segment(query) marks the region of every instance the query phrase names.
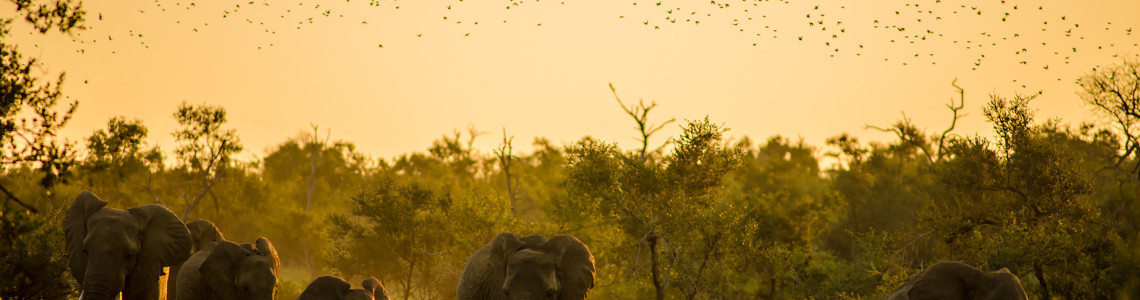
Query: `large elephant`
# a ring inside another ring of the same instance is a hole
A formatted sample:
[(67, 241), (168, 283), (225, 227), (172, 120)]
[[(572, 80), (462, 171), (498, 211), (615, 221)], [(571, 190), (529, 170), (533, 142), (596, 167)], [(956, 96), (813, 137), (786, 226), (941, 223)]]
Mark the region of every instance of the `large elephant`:
[(159, 298), (159, 278), (165, 267), (180, 263), (188, 258), (191, 246), (189, 233), (182, 221), (173, 213), (163, 206), (152, 204), (127, 209), (105, 208), (108, 203), (86, 190), (76, 197), (67, 212), (63, 223), (70, 270), (78, 285), (83, 300), (99, 300), (112, 299), (121, 292), (123, 300), (140, 299), (151, 300)]
[(262, 236), (253, 245), (247, 244), (239, 245), (229, 241), (224, 241), (208, 244), (188, 259), (179, 270), (176, 295), (179, 300), (231, 299), (252, 300), (276, 300), (276, 290), (280, 264), (277, 252), (270, 241)]
[(909, 281), (889, 295), (888, 300), (952, 299), (1023, 300), (1028, 299), (1017, 276), (1011, 273), (1005, 268), (991, 272), (984, 272), (977, 268), (960, 262), (938, 262)]
[[(207, 220), (200, 219), (185, 223), (190, 234), (191, 244), (191, 255), (199, 251), (208, 244), (224, 241), (224, 236), (216, 226), (215, 224)], [(177, 300), (177, 279), (182, 263), (180, 263), (170, 267), (170, 275), (167, 284), (167, 300)]]
[(335, 276), (322, 276), (311, 282), (296, 300), (388, 300), (389, 298), (385, 288), (375, 277), (370, 277), (362, 282), (362, 289), (351, 289), (351, 285), (343, 279)]
[(540, 236), (522, 238), (512, 233), (504, 232), (470, 256), (460, 278), (457, 290), (458, 300), (477, 299), (554, 299), (569, 300), (586, 298), (588, 290), (593, 287), (595, 274), (594, 259), (587, 246), (575, 237), (568, 235), (560, 235), (547, 240)]

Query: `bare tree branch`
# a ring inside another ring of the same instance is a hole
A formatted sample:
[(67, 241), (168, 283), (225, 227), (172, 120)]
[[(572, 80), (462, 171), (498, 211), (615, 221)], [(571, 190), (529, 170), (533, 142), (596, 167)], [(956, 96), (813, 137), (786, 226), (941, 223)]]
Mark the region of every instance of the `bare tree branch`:
[(504, 126), (503, 131), (503, 141), (499, 148), (495, 149), (494, 153), (499, 160), (504, 173), (511, 207), (511, 212), (512, 216), (517, 216), (516, 203), (516, 194), (514, 188), (512, 185), (512, 175), (510, 171), (515, 156), (513, 154), (513, 145), (512, 147), (513, 136), (508, 137)]
[(945, 130), (944, 130), (940, 136), (938, 144), (938, 148), (935, 162), (942, 161), (946, 137), (955, 129), (957, 120), (965, 115), (959, 115), (959, 111), (964, 108), (964, 89), (956, 84), (956, 77), (951, 84), (959, 93), (959, 104), (955, 107), (953, 98), (951, 98), (950, 102), (946, 107), (951, 110), (953, 116), (950, 126)]
[[(648, 106), (645, 105), (644, 101), (639, 99), (638, 105), (631, 105), (627, 107), (618, 95), (612, 83), (610, 83), (609, 87), (615, 98), (626, 114), (633, 118), (637, 125), (636, 129), (640, 133), (640, 138), (636, 140), (641, 141), (642, 145), (639, 155), (639, 157), (643, 162), (647, 160), (648, 145), (648, 141), (651, 135), (662, 129), (666, 125), (675, 121), (675, 118), (671, 118), (657, 125), (648, 124), (648, 114), (657, 105), (654, 101)], [(666, 143), (654, 150), (655, 152), (667, 145), (670, 140), (667, 140)]]
[[(190, 213), (200, 202), (210, 190), (226, 173), (227, 169), (223, 167), (218, 173), (213, 174), (212, 179), (209, 171), (213, 169), (214, 164), (220, 162), (218, 158), (225, 151), (216, 151), (218, 152), (210, 151), (214, 152), (212, 157), (210, 158), (206, 168), (203, 171), (203, 180), (205, 184), (203, 188), (185, 208), (181, 218), (185, 219), (188, 218)], [(218, 149), (224, 149), (226, 145), (229, 141), (224, 139)]]
[(30, 205), (23, 202), (9, 191), (9, 190), (0, 183), (0, 190), (10, 199), (28, 210), (32, 213), (38, 213), (38, 209)]

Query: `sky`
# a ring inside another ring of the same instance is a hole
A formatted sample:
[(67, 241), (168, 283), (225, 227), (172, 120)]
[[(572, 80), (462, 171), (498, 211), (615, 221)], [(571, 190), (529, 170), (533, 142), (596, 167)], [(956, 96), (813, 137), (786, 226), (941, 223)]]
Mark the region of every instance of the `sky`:
[[(26, 56), (38, 58), (45, 78), (66, 71), (64, 95), (80, 102), (78, 113), (61, 134), (80, 143), (114, 116), (141, 119), (150, 130), (149, 142), (173, 151), (174, 111), (183, 102), (224, 107), (246, 150), (239, 157), (253, 159), (265, 156), (275, 146), (318, 125), (322, 135), (357, 144), (359, 152), (385, 159), (428, 148), (433, 140), (471, 127), (486, 133), (473, 143), (478, 152), (489, 153), (500, 144), (504, 130), (513, 137), (515, 151), (526, 154), (537, 136), (565, 145), (589, 135), (630, 150), (639, 147), (633, 120), (623, 112), (608, 87), (611, 83), (627, 106), (641, 99), (657, 104), (649, 116), (651, 124), (676, 119), (651, 140), (654, 145), (679, 134), (684, 121), (708, 118), (731, 129), (726, 135), (763, 140), (778, 134), (822, 148), (827, 138), (845, 132), (867, 141), (891, 141), (892, 134), (865, 129), (866, 125), (887, 126), (905, 116), (930, 134), (947, 128), (952, 117), (945, 105), (958, 96), (952, 82), (965, 89), (965, 110), (955, 132), (962, 135), (993, 136), (981, 110), (990, 95), (1041, 94), (1033, 103), (1039, 120), (1058, 118), (1072, 125), (1097, 118), (1081, 101), (1075, 80), (1093, 68), (1139, 57), (1140, 1), (792, 1), (513, 1), (509, 0), (427, 1), (363, 0), (331, 1), (85, 1), (88, 29), (72, 34), (33, 34), (27, 25), (17, 24), (12, 38)], [(0, 11), (14, 11), (14, 4), (3, 2)]]

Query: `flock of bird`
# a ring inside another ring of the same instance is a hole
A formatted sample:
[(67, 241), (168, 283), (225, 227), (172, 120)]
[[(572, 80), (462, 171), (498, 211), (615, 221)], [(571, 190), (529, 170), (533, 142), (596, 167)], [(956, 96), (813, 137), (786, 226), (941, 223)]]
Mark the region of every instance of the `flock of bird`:
[[(992, 59), (1002, 63), (1049, 70), (1050, 65), (1067, 64), (1078, 55), (1136, 55), (1140, 41), (1129, 26), (1114, 26), (1111, 20), (1076, 20), (1045, 5), (1043, 0), (959, 1), (928, 0), (851, 2), (843, 1), (744, 0), (736, 1), (689, 1), (633, 0), (626, 10), (599, 13), (610, 14), (622, 21), (654, 30), (668, 30), (672, 26), (703, 26), (702, 30), (734, 30), (747, 38), (741, 39), (756, 47), (825, 47), (829, 57), (848, 56), (876, 56), (884, 62), (906, 65), (937, 64), (948, 54), (973, 56), (972, 69), (984, 68)], [(165, 13), (200, 10), (208, 6), (210, 10), (191, 19), (179, 19), (191, 15), (183, 14), (169, 19), (193, 32), (209, 29), (211, 22), (239, 22), (258, 27), (266, 35), (274, 35), (283, 30), (300, 30), (317, 22), (339, 22), (368, 26), (369, 19), (360, 16), (379, 15), (364, 9), (387, 9), (399, 14), (400, 2), (396, 0), (350, 0), (315, 3), (303, 2), (235, 1), (226, 5), (180, 0), (154, 0), (153, 7), (137, 10), (138, 14)], [(459, 20), (456, 11), (467, 5), (489, 5), (475, 1), (445, 0), (430, 5), (438, 6), (440, 21), (457, 26), (453, 35), (467, 37), (483, 28), (478, 20)], [(507, 0), (501, 3), (506, 10), (518, 11), (534, 5), (565, 6), (567, 1)], [(131, 30), (126, 35), (137, 39), (141, 47), (148, 47), (142, 33)], [(75, 40), (81, 43), (96, 43), (100, 38), (82, 37), (82, 32)], [(510, 15), (502, 18), (483, 23), (508, 23)], [(383, 49), (383, 41), (376, 41), (377, 48)], [(424, 38), (424, 32), (416, 32), (415, 37)], [(543, 26), (537, 22), (531, 26)]]
[(767, 1), (763, 0), (719, 1), (715, 0), (688, 9), (662, 1), (652, 0), (648, 2), (633, 2), (633, 6), (654, 8), (665, 18), (641, 20), (640, 24), (658, 30), (674, 24), (690, 24), (696, 26), (716, 21), (723, 23), (753, 39), (752, 46), (768, 46), (765, 40), (786, 39), (808, 46), (826, 47), (831, 58), (843, 55), (858, 56), (878, 56), (885, 62), (895, 62), (903, 65), (927, 63), (938, 64), (942, 55), (973, 55), (971, 70), (977, 70), (993, 59), (1023, 66), (1035, 66), (1048, 71), (1050, 64), (1069, 64), (1078, 54), (1099, 55), (1117, 57), (1122, 54), (1139, 57), (1140, 41), (1131, 26), (1114, 26), (1112, 20), (1085, 21), (1084, 25), (1060, 12), (1051, 11), (1042, 1), (952, 1), (932, 0), (848, 2), (844, 1)]

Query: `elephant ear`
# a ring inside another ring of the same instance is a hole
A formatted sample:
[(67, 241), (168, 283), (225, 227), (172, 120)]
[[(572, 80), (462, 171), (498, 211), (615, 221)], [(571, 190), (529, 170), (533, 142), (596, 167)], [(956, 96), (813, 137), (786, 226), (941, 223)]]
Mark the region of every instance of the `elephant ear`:
[(980, 278), (980, 282), (974, 294), (974, 299), (1028, 299), (1028, 298), (1017, 276), (1009, 271), (1006, 267), (1002, 269), (986, 274)]
[(66, 214), (63, 222), (70, 269), (72, 275), (81, 286), (86, 269), (87, 257), (83, 241), (87, 234), (87, 218), (108, 204), (90, 192), (85, 191), (78, 195), (71, 205)]
[(241, 246), (229, 241), (220, 241), (202, 263), (199, 269), (208, 291), (207, 297), (211, 299), (231, 299), (237, 296), (237, 289), (234, 283), (236, 268), (241, 261), (252, 254)]
[(261, 237), (256, 240), (255, 245), (255, 249), (257, 254), (271, 258), (273, 262), (273, 272), (276, 276), (280, 268), (280, 263), (277, 251), (271, 242), (265, 237)]
[(497, 268), (502, 269), (505, 273), (506, 264), (506, 260), (525, 245), (524, 241), (518, 236), (513, 233), (507, 232), (503, 232), (498, 235), (492, 243), (491, 258)]
[[(489, 253), (485, 265), (476, 261), (478, 259), (474, 256), (469, 260), (469, 264), (476, 264), (476, 268), (472, 269), (475, 284), (473, 286), (476, 290), (475, 294), (477, 299), (483, 299), (486, 297), (492, 297), (489, 299), (498, 299), (494, 295), (502, 294), (503, 284), (506, 276), (507, 260), (525, 245), (519, 236), (509, 232), (502, 232), (492, 241), (488, 243)], [(463, 287), (463, 283), (461, 282), (461, 291)], [(465, 275), (469, 271), (465, 269)], [(486, 270), (481, 268), (485, 266)], [(463, 291), (459, 294), (465, 294)]]
[(296, 300), (317, 300), (338, 299), (342, 299), (345, 294), (351, 289), (351, 285), (346, 281), (339, 277), (333, 276), (321, 276), (310, 283)]
[(128, 286), (146, 286), (158, 281), (164, 267), (176, 265), (183, 262), (190, 256), (191, 244), (189, 232), (183, 223), (175, 214), (165, 207), (155, 204), (151, 204), (127, 209), (139, 222), (141, 245), (133, 272), (130, 275)]
[(362, 282), (362, 286), (364, 290), (368, 291), (373, 295), (375, 299), (380, 300), (388, 300), (388, 295), (385, 288), (377, 278), (373, 277), (369, 277)]
[(239, 245), (240, 247), (248, 252), (252, 253), (256, 253), (257, 251), (254, 245), (249, 243), (244, 243)]
[(192, 248), (192, 252), (200, 251), (207, 243), (214, 242), (219, 242), (224, 240), (224, 236), (216, 226), (215, 224), (207, 220), (201, 219), (186, 223), (186, 226), (191, 235), (191, 239), (193, 244)]
[(562, 284), (558, 299), (582, 299), (586, 298), (587, 293), (594, 285), (595, 268), (594, 259), (587, 246), (578, 239), (569, 235), (558, 235), (547, 241), (542, 247), (548, 254), (560, 259), (557, 271)]

